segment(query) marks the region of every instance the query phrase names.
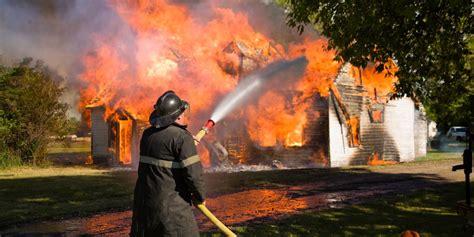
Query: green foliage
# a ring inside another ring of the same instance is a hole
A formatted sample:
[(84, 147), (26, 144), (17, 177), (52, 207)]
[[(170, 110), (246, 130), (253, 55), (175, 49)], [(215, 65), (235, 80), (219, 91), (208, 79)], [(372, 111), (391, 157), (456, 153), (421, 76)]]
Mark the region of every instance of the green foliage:
[(4, 149), (0, 150), (0, 169), (8, 169), (13, 167), (17, 167), (22, 165), (21, 158), (17, 155), (7, 149)]
[(68, 134), (76, 134), (81, 125), (81, 121), (73, 117), (67, 119), (65, 124), (64, 131)]
[(47, 146), (51, 136), (65, 134), (67, 130), (66, 121), (66, 116), (67, 104), (59, 102), (59, 99), (63, 92), (63, 89), (60, 84), (62, 79), (55, 72), (50, 70), (39, 61), (33, 66), (31, 66), (32, 59), (24, 59), (22, 63), (12, 67), (0, 66), (0, 147), (3, 154), (9, 154), (0, 158), (7, 159), (10, 157), (21, 157), (22, 161), (35, 164), (45, 161)]
[(471, 2), (467, 0), (433, 1), (392, 1), (388, 0), (374, 1), (349, 0), (343, 1), (316, 0), (279, 0), (278, 3), (285, 6), (288, 12), (288, 24), (302, 32), (306, 24), (311, 24), (325, 36), (329, 38), (329, 47), (337, 50), (336, 59), (352, 63), (353, 65), (365, 67), (367, 63), (373, 61), (383, 63), (378, 69), (383, 69), (383, 64), (390, 58), (395, 59), (399, 69), (397, 73), (399, 81), (396, 87), (399, 96), (406, 95), (414, 97), (422, 101), (427, 107), (429, 114), (443, 127), (454, 125), (468, 125), (472, 122), (474, 94), (474, 85), (472, 81), (472, 56), (473, 48), (468, 46), (469, 39), (472, 43), (473, 24), (471, 12)]

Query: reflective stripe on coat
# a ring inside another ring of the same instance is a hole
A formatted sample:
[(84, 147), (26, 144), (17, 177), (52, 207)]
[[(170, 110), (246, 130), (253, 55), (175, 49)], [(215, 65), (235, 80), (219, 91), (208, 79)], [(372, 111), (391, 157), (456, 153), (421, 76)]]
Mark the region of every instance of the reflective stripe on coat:
[(130, 236), (200, 236), (192, 209), (192, 199), (203, 202), (205, 198), (202, 174), (202, 165), (197, 154), (192, 135), (187, 131), (185, 127), (174, 124), (164, 128), (150, 127), (144, 131), (140, 145), (140, 159), (137, 182), (135, 187), (132, 222), (132, 226)]

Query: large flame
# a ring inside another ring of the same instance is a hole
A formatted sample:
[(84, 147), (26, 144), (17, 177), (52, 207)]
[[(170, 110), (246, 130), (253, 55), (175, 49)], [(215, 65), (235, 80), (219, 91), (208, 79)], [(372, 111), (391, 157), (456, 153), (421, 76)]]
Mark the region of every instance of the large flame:
[[(309, 62), (303, 78), (293, 78), (290, 74), (288, 80), (295, 81), (287, 88), (274, 88), (268, 91), (256, 102), (243, 109), (236, 116), (243, 121), (251, 140), (262, 146), (301, 146), (305, 144), (303, 131), (306, 125), (312, 96), (316, 93), (327, 96), (341, 64), (334, 61), (335, 52), (326, 50), (328, 41), (322, 38), (305, 40), (299, 43), (284, 42), (279, 44), (258, 32), (252, 27), (244, 13), (210, 4), (205, 17), (194, 14), (185, 4), (172, 4), (165, 0), (111, 0), (110, 4), (133, 34), (127, 39), (112, 38), (99, 35), (95, 37), (96, 48), (83, 57), (84, 71), (81, 75), (83, 85), (80, 92), (82, 110), (87, 106), (104, 106), (106, 110), (105, 117), (109, 118), (117, 109), (124, 109), (137, 119), (146, 121), (158, 96), (168, 90), (172, 90), (191, 103), (192, 113), (204, 117), (208, 116), (219, 99), (236, 87), (241, 77), (278, 59), (298, 57), (304, 54)], [(364, 71), (363, 78), (371, 78)], [(366, 87), (373, 86), (368, 82), (364, 82)], [(127, 157), (123, 162), (129, 162)]]
[[(294, 146), (296, 145), (301, 146), (303, 143), (302, 129), (306, 121), (306, 113), (305, 115), (306, 104), (299, 105), (295, 104), (288, 105), (288, 103), (283, 96), (271, 91), (264, 94), (257, 105), (249, 107), (247, 111), (248, 119), (248, 131), (251, 139), (258, 142), (262, 146), (273, 146), (278, 145)], [(293, 109), (295, 111), (289, 111)]]
[[(295, 57), (305, 54), (310, 61), (304, 79), (287, 90), (299, 92), (285, 96), (277, 90), (269, 92), (261, 98), (259, 102), (247, 109), (246, 116), (248, 131), (252, 140), (263, 146), (270, 146), (279, 143), (288, 146), (303, 145), (302, 131), (306, 121), (307, 98), (315, 92), (327, 93), (329, 83), (337, 72), (338, 64), (333, 61), (334, 52), (323, 50), (326, 46), (326, 39), (308, 40), (300, 44), (290, 44), (288, 50), (253, 29), (245, 15), (226, 8), (212, 7), (212, 19), (205, 21), (192, 17), (188, 9), (182, 5), (174, 5), (162, 0), (145, 0), (143, 1), (112, 1), (111, 5), (135, 33), (132, 46), (126, 47), (109, 39), (96, 37), (97, 49), (84, 57), (85, 72), (80, 76), (86, 85), (81, 91), (81, 107), (99, 105), (106, 106), (106, 118), (119, 108), (125, 109), (139, 119), (146, 120), (157, 97), (166, 90), (174, 90), (182, 97), (191, 102), (193, 114), (209, 113), (213, 106), (221, 96), (231, 91), (237, 84), (240, 76), (265, 65), (277, 59)], [(299, 78), (287, 78), (294, 81)]]
[(132, 126), (132, 121), (130, 120), (118, 120), (118, 134), (117, 134), (119, 141), (119, 152), (119, 161), (124, 164), (131, 164), (132, 160), (131, 148)]
[(293, 56), (304, 54), (309, 62), (306, 70), (302, 79), (294, 78), (288, 78), (288, 80), (293, 80), (297, 83), (284, 91), (291, 93), (279, 93), (271, 91), (262, 96), (257, 105), (249, 107), (247, 111), (248, 129), (251, 139), (257, 142), (262, 146), (273, 146), (277, 145), (292, 146), (300, 146), (304, 145), (304, 138), (303, 129), (307, 121), (308, 109), (313, 102), (310, 98), (316, 93), (326, 96), (329, 92), (340, 65), (334, 61), (335, 51), (326, 51), (327, 41), (323, 39), (317, 40), (306, 40), (300, 44), (291, 44), (288, 55)]

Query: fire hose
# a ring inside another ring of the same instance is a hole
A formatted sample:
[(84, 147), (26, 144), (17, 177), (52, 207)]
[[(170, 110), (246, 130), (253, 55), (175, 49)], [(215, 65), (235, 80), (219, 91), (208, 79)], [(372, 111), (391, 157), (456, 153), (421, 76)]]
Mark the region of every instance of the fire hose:
[[(216, 216), (212, 214), (209, 210), (204, 204), (200, 203), (201, 204), (196, 204), (196, 206), (212, 223), (216, 226), (226, 235), (230, 237), (235, 237), (238, 236), (234, 233), (219, 220)], [(196, 146), (204, 136), (208, 133), (210, 128), (212, 128), (215, 124), (216, 123), (212, 120), (208, 120), (206, 124), (201, 129), (194, 137), (195, 141)]]

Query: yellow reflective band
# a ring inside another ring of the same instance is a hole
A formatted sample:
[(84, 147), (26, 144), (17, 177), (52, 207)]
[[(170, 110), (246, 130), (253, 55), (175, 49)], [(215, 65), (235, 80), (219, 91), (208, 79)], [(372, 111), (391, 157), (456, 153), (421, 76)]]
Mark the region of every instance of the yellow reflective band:
[(200, 162), (200, 159), (198, 155), (194, 155), (194, 156), (189, 157), (185, 159), (182, 161), (181, 161), (184, 166), (185, 167), (189, 166), (195, 163)]
[(145, 156), (140, 156), (140, 162), (166, 168), (184, 168), (200, 161), (200, 159), (198, 155), (194, 155), (194, 156), (189, 157), (184, 160), (179, 162), (175, 161), (173, 161), (163, 160), (151, 157)]

